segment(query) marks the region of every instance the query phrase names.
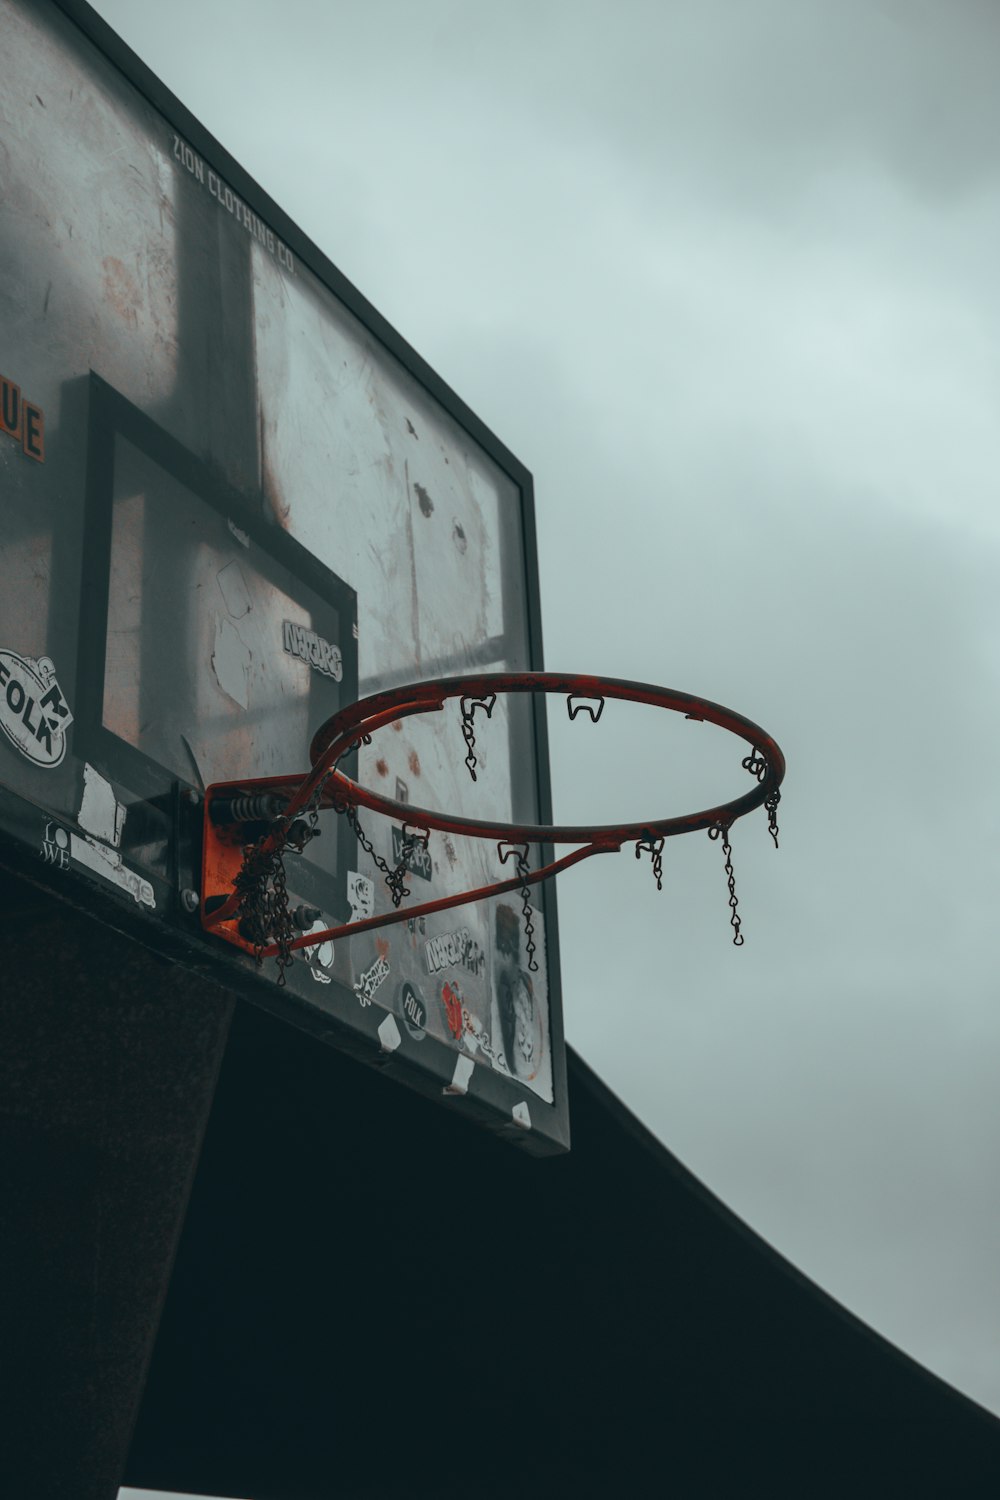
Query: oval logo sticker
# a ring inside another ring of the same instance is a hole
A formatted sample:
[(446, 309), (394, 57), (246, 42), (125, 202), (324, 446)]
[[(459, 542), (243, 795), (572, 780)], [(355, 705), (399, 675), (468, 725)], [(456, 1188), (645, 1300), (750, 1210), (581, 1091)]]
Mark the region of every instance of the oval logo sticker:
[(41, 767), (54, 768), (62, 762), (66, 752), (66, 732), (74, 719), (57, 681), (53, 663), (49, 658), (29, 659), (7, 649), (0, 649), (0, 730), (22, 755)]

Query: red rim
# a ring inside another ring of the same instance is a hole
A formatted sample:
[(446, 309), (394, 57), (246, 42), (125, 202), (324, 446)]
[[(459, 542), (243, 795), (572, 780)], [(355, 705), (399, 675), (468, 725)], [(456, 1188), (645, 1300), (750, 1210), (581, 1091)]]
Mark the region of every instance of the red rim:
[[(316, 732), (309, 750), (314, 769), (304, 780), (285, 815), (291, 816), (305, 805), (326, 777), (321, 805), (359, 805), (414, 827), (519, 843), (597, 844), (612, 847), (634, 841), (664, 838), (718, 826), (725, 828), (766, 802), (782, 783), (785, 771), (784, 756), (774, 739), (755, 722), (707, 699), (644, 683), (589, 675), (545, 673), (496, 673), (431, 680), (373, 694), (339, 711)], [(643, 703), (717, 725), (740, 738), (761, 754), (767, 767), (761, 779), (742, 797), (693, 813), (648, 821), (606, 825), (555, 825), (517, 824), (467, 818), (395, 801), (363, 786), (331, 767), (363, 737), (400, 718), (439, 710), (454, 697), (475, 700), (506, 693), (564, 694), (569, 699), (611, 699)]]

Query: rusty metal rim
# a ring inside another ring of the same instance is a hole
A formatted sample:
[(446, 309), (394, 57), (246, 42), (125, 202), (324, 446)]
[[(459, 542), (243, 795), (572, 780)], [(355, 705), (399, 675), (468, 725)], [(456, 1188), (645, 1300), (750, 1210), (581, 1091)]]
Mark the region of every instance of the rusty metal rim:
[[(758, 807), (782, 784), (786, 760), (774, 739), (757, 724), (734, 711), (703, 698), (650, 684), (586, 674), (526, 673), (475, 674), (406, 685), (361, 699), (331, 717), (317, 732), (309, 748), (313, 769), (304, 779), (287, 810), (288, 817), (307, 805), (317, 787), (323, 786), (321, 806), (362, 805), (382, 815), (419, 828), (517, 843), (555, 843), (594, 844), (613, 848), (629, 842), (663, 838), (715, 827), (725, 828)], [(453, 698), (479, 700), (506, 693), (566, 694), (569, 708), (572, 699), (632, 701), (679, 713), (693, 720), (710, 722), (741, 738), (764, 757), (767, 771), (754, 788), (739, 798), (696, 812), (657, 820), (605, 825), (550, 825), (505, 823), (466, 818), (389, 799), (354, 781), (336, 768), (336, 761), (367, 736), (400, 718), (440, 710)]]

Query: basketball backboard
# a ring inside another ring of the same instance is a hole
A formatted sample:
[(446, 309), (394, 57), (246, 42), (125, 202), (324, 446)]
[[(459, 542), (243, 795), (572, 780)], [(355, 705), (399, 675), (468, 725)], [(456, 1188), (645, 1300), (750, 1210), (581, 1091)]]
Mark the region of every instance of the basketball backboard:
[[(274, 968), (202, 931), (198, 918), (200, 800), (210, 784), (307, 771), (310, 738), (325, 719), (362, 695), (442, 675), (542, 667), (531, 476), (80, 0), (0, 0), (0, 151), (5, 189), (0, 204), (0, 409), (4, 544), (0, 557), (0, 829), (4, 862), (188, 966), (211, 973), (320, 1038), (347, 1049), (537, 1152), (568, 1144), (553, 889), (532, 888), (537, 970), (526, 973), (521, 902), (500, 897), (299, 953), (279, 989)], [(458, 711), (396, 722), (357, 751), (349, 773), (395, 800), (520, 823), (550, 820), (543, 701), (502, 699), (478, 742), (478, 779), (469, 779)], [(345, 818), (324, 819), (322, 836), (286, 864), (292, 903), (318, 911), (317, 931), (389, 903), (376, 861), (397, 862), (401, 825), (371, 815), (360, 839)], [(409, 869), (415, 895), (476, 889), (498, 879), (496, 847), (460, 837), (435, 839)]]

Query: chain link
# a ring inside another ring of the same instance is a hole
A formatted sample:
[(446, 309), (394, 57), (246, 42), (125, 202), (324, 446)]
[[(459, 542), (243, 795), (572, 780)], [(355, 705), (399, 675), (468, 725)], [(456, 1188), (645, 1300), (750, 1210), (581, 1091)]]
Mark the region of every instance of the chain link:
[(475, 751), (475, 736), (474, 715), (477, 708), (485, 709), (486, 717), (490, 719), (496, 700), (496, 693), (482, 698), (474, 698), (463, 696), (460, 700), (460, 708), (462, 723), (461, 728), (467, 747), (465, 762), (473, 781), (477, 781), (476, 768), (478, 763)]
[[(756, 745), (749, 755), (742, 760), (742, 767), (755, 777), (759, 783), (765, 779), (768, 769), (768, 762)], [(769, 794), (764, 803), (768, 818), (768, 828), (776, 849), (778, 846), (778, 835), (777, 810), (780, 800), (780, 789), (776, 786)]]
[(244, 864), (234, 885), (241, 894), (238, 927), (242, 936), (252, 943), (257, 967), (262, 964), (264, 948), (273, 943), (277, 944), (278, 985), (285, 986), (285, 970), (294, 962), (289, 947), (295, 930), (289, 910), (285, 873), (281, 846), (263, 857), (259, 851), (266, 834), (261, 839), (243, 849)]
[(662, 891), (662, 851), (666, 839), (662, 836), (658, 839), (654, 839), (651, 834), (646, 834), (635, 843), (635, 856), (637, 860), (641, 857), (642, 852), (649, 852), (652, 860), (652, 871), (656, 881), (657, 889)]
[(759, 783), (766, 777), (768, 766), (767, 760), (755, 745), (749, 755), (743, 758), (741, 765), (747, 772), (754, 776)]
[[(295, 931), (289, 907), (284, 856), (287, 845), (300, 853), (311, 839), (319, 834), (318, 822), (320, 802), (327, 783), (343, 758), (355, 748), (356, 742), (345, 749), (319, 780), (307, 804), (293, 822), (283, 813), (273, 820), (270, 827), (255, 843), (244, 847), (242, 867), (234, 886), (241, 893), (238, 926), (240, 934), (253, 944), (255, 960), (259, 968), (265, 947), (277, 945), (278, 985), (285, 986), (285, 971), (295, 962), (290, 947)], [(276, 846), (266, 857), (261, 855), (261, 846), (270, 835), (278, 839)], [(363, 735), (361, 740), (370, 744), (371, 735)], [(298, 824), (299, 837), (291, 837)]]
[(728, 901), (731, 912), (730, 920), (734, 931), (733, 945), (738, 946), (743, 945), (744, 939), (740, 931), (741, 921), (738, 913), (734, 874), (732, 862), (732, 851), (729, 839), (729, 828), (721, 824), (716, 824), (708, 829), (708, 837), (714, 841), (721, 837), (724, 854), (724, 862), (729, 894)]
[(528, 971), (538, 972), (538, 964), (535, 958), (536, 946), (534, 940), (534, 927), (532, 919), (532, 910), (529, 899), (530, 887), (526, 880), (529, 870), (526, 845), (515, 853), (517, 873), (525, 882), (522, 888), (522, 907)]

